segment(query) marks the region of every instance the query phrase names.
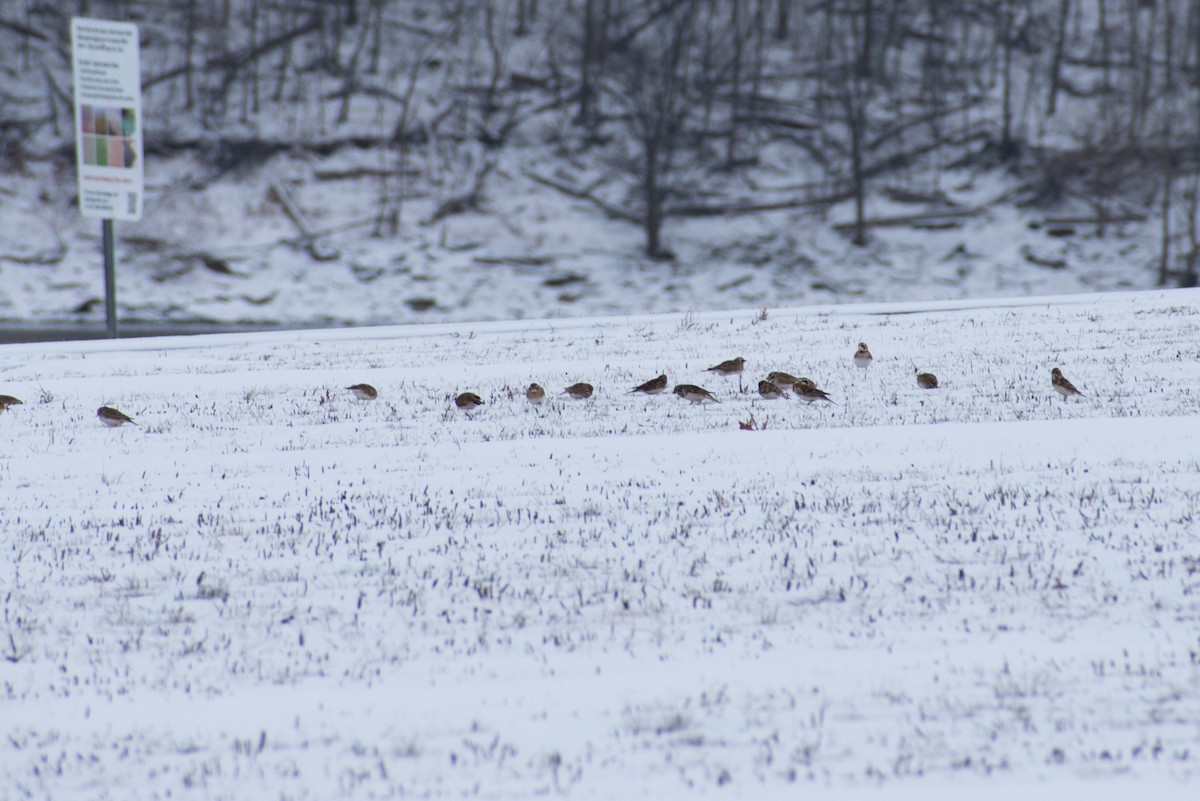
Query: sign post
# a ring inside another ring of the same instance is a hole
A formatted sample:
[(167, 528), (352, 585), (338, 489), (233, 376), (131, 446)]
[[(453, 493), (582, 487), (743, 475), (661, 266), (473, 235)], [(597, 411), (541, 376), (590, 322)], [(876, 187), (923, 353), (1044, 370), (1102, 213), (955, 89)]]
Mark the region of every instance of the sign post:
[(110, 337), (118, 336), (116, 301), (114, 220), (139, 220), (142, 215), (144, 184), (139, 39), (135, 24), (76, 17), (71, 22), (79, 207), (84, 217), (101, 219), (105, 270), (106, 328)]
[(106, 328), (109, 338), (118, 338), (118, 325), (116, 307), (115, 247), (114, 223), (112, 219), (103, 219), (102, 224), (102, 237), (104, 260)]

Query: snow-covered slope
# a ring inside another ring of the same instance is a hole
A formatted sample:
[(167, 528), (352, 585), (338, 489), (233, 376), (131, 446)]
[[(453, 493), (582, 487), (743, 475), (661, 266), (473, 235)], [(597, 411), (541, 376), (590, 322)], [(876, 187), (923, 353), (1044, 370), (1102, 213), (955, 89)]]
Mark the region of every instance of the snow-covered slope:
[[(1200, 774), (1200, 525), (1200, 292), (1182, 291), (1006, 302), (821, 308), (42, 345), (0, 347), (0, 391), (25, 400), (0, 416), (8, 445), (0, 455), (1, 649), (0, 796), (41, 798), (262, 797), (748, 797), (1127, 797), (1131, 791), (1188, 799)], [(815, 379), (838, 405), (759, 400), (752, 385), (776, 368)], [(695, 407), (669, 395), (645, 398), (627, 390), (655, 374), (709, 387), (722, 403)], [(737, 354), (748, 359), (744, 388), (705, 369)], [(94, 415), (103, 402), (133, 415), (139, 426), (105, 429)], [(1063, 402), (1049, 384), (1058, 365), (1086, 396)], [(580, 379), (596, 384), (595, 398), (574, 402), (556, 393)], [(378, 402), (357, 401), (343, 387), (365, 380), (381, 390)], [(450, 399), (467, 389), (488, 401), (468, 417)], [(523, 400), (532, 380), (557, 396), (539, 410)], [(849, 358), (861, 339), (877, 356), (865, 374)], [(918, 390), (913, 367), (937, 373), (942, 389)]]
[[(142, 222), (117, 225), (118, 299), (121, 319), (141, 321), (360, 325), (556, 318), (791, 306), (803, 304), (1006, 297), (1151, 288), (1157, 280), (1158, 230), (1153, 222), (1112, 225), (1104, 237), (1084, 225), (1071, 237), (1056, 237), (1039, 228), (1044, 212), (1015, 209), (1004, 200), (1017, 183), (997, 173), (961, 171), (945, 175), (946, 195), (957, 207), (984, 209), (943, 229), (879, 227), (866, 248), (855, 247), (833, 225), (853, 218), (848, 201), (820, 215), (806, 208), (723, 218), (671, 219), (663, 234), (678, 257), (672, 264), (645, 260), (638, 226), (607, 219), (588, 203), (567, 197), (524, 176), (523, 165), (542, 158), (538, 150), (514, 150), (501, 156), (481, 210), (427, 223), (452, 186), (410, 201), (398, 236), (372, 237), (379, 190), (370, 179), (320, 180), (319, 174), (364, 170), (371, 154), (341, 153), (319, 161), (280, 155), (252, 174), (216, 182), (203, 193), (190, 188), (204, 167), (185, 157), (147, 162), (147, 211)], [(51, 165), (32, 164), (25, 175), (13, 177), (10, 199), (0, 198), (0, 321), (102, 321), (104, 291), (99, 222), (82, 219), (74, 205), (74, 177)], [(330, 232), (319, 241), (335, 260), (317, 262), (296, 241), (296, 229), (274, 200), (272, 185), (286, 186), (315, 229)], [(920, 213), (924, 205), (896, 203), (875, 192), (867, 204), (873, 218)]]

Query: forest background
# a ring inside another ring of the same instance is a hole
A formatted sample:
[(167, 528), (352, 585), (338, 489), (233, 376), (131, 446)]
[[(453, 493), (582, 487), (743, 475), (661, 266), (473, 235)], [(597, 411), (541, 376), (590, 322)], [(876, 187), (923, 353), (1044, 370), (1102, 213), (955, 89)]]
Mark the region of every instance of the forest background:
[(340, 0), (112, 0), (6, 0), (0, 11), (5, 80), (0, 83), (0, 155), (9, 179), (0, 191), (0, 318), (69, 319), (99, 315), (97, 230), (76, 211), (69, 21), (73, 15), (132, 21), (140, 25), (148, 189), (146, 220), (122, 229), (123, 316), (170, 320), (402, 322), (414, 319), (475, 319), (1196, 285), (1200, 256), (1200, 0), (1023, 0), (1019, 2), (801, 0)]

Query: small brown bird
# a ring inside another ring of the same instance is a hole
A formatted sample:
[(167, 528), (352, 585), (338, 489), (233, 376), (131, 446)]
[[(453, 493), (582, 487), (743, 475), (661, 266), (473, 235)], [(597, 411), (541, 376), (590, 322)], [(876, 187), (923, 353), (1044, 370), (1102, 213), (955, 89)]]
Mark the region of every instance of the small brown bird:
[(629, 394), (639, 393), (649, 395), (657, 395), (663, 393), (666, 389), (668, 385), (668, 379), (666, 375), (662, 374), (655, 378), (647, 381), (632, 389)]
[(478, 394), (471, 392), (464, 392), (455, 397), (455, 404), (458, 408), (468, 412), (477, 408), (485, 403), (483, 399)]
[(923, 389), (935, 389), (939, 387), (939, 383), (937, 377), (931, 373), (915, 370), (917, 385)]
[(707, 369), (706, 372), (714, 372), (724, 376), (740, 375), (744, 371), (745, 358), (739, 357), (721, 362), (721, 363)]
[(376, 388), (369, 384), (363, 383), (348, 386), (346, 389), (352, 392), (357, 399), (362, 400), (375, 400), (378, 396), (378, 392)]
[(112, 427), (120, 426), (126, 423), (137, 424), (134, 420), (122, 412), (114, 408), (107, 406), (102, 406), (97, 411), (97, 416), (100, 421), (107, 426)]
[(573, 398), (582, 400), (592, 397), (595, 388), (590, 384), (583, 382), (578, 382), (566, 388), (563, 392)]
[(0, 412), (5, 411), (10, 406), (19, 405), (23, 405), (23, 401), (11, 395), (0, 395)]
[(815, 383), (806, 377), (801, 377), (797, 382), (793, 389), (799, 399), (809, 403), (820, 401), (834, 403), (825, 391), (818, 388)]
[(784, 390), (771, 380), (767, 379), (758, 381), (758, 393), (764, 399), (769, 400), (782, 398), (787, 395)]
[(1056, 367), (1051, 370), (1051, 382), (1054, 389), (1062, 396), (1064, 400), (1072, 396), (1086, 397), (1063, 375), (1060, 369)]
[(869, 367), (873, 361), (873, 357), (866, 343), (860, 342), (853, 356), (854, 364), (861, 369), (865, 369)]
[(695, 385), (687, 384), (681, 384), (674, 387), (673, 393), (681, 398), (689, 401), (695, 404), (701, 404), (707, 402), (721, 403), (709, 392), (703, 388)]
[(800, 379), (788, 373), (780, 371), (774, 371), (768, 374), (767, 379), (781, 388), (788, 389), (793, 389)]
[(535, 405), (541, 405), (546, 400), (546, 393), (543, 387), (537, 383), (531, 383), (527, 389), (525, 395), (527, 401)]

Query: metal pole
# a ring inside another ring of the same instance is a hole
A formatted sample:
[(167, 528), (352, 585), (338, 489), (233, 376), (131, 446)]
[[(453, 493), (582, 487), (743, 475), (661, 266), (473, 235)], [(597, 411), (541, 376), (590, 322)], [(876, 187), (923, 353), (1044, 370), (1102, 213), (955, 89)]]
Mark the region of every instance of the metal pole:
[(103, 219), (102, 224), (102, 232), (104, 255), (105, 285), (105, 299), (107, 334), (109, 338), (118, 338), (118, 332), (116, 297), (114, 225), (113, 219)]

